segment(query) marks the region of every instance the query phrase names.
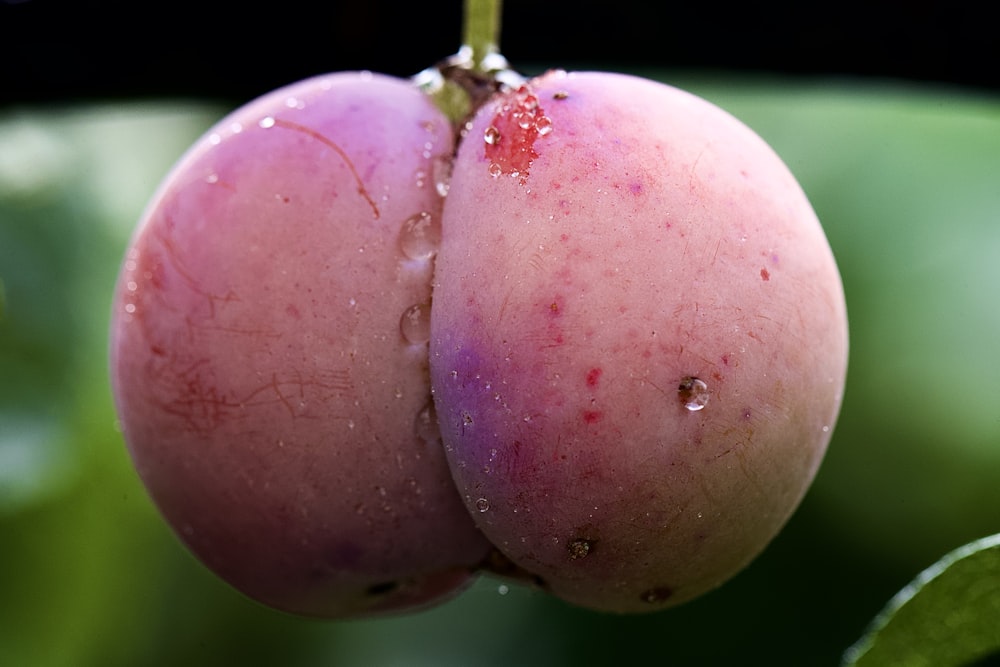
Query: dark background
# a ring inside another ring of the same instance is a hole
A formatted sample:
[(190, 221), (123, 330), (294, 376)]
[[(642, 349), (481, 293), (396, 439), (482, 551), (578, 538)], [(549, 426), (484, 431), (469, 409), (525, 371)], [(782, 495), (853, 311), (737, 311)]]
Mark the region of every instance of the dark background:
[[(0, 104), (144, 97), (183, 96), (239, 102), (305, 76), (343, 69), (365, 69), (406, 76), (456, 51), (460, 40), (462, 0), (403, 2), (396, 0), (281, 0), (277, 2), (136, 2), (69, 0), (0, 0)], [(1000, 90), (1000, 41), (993, 21), (969, 3), (858, 2), (771, 4), (744, 2), (688, 2), (652, 3), (647, 0), (506, 0), (501, 50), (516, 67), (529, 70), (550, 67), (574, 68), (597, 62), (602, 69), (665, 69), (890, 78)]]

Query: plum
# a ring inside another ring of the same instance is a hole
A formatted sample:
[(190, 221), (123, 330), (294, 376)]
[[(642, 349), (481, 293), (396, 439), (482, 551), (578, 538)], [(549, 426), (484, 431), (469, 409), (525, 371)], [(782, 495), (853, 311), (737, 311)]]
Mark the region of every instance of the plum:
[(510, 562), (559, 597), (581, 606), (616, 612), (648, 612), (688, 601), (731, 577), (763, 549), (791, 515), (816, 473), (838, 414), (845, 379), (848, 345), (845, 300), (834, 257), (811, 206), (787, 167), (754, 132), (712, 104), (667, 85), (619, 74), (551, 72), (490, 100), (465, 127), (444, 209), (433, 296), (429, 366), (443, 440), (456, 484), (478, 526)]
[(269, 605), (302, 615), (331, 616), (403, 609), (433, 602), (463, 589), (490, 547), (463, 507), (451, 480), (430, 403), (427, 342), (433, 256), (439, 237), (441, 202), (433, 177), (453, 152), (452, 124), (408, 81), (365, 73), (343, 73), (307, 80), (271, 93), (233, 113), (206, 134), (174, 168), (147, 209), (128, 250), (117, 288), (111, 335), (112, 380), (121, 426), (139, 475), (180, 539), (210, 568), (244, 593)]

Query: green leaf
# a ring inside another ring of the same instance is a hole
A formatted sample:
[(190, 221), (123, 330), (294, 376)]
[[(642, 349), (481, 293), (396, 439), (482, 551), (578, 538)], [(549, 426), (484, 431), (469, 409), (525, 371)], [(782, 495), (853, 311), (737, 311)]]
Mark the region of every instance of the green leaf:
[(846, 652), (843, 664), (850, 667), (896, 666), (907, 667), (943, 667), (967, 665), (1000, 651), (1000, 533), (971, 543), (955, 550), (927, 569), (894, 597), (876, 618), (866, 635)]

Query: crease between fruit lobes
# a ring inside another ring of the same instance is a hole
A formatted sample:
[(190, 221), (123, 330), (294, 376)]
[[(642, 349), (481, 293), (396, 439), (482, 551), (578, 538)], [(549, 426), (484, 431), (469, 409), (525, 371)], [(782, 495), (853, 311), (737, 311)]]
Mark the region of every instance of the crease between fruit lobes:
[(117, 288), (111, 342), (114, 392), (126, 442), (150, 494), (179, 536), (208, 567), (255, 600), (289, 611), (316, 616), (345, 616), (420, 608), (457, 594), (481, 570), (526, 581), (575, 604), (615, 612), (651, 612), (691, 599), (731, 577), (765, 547), (797, 505), (817, 470), (839, 411), (847, 356), (846, 314), (839, 276), (820, 224), (793, 177), (773, 152), (745, 126), (707, 102), (671, 87), (622, 74), (552, 72), (533, 80), (503, 86), (456, 126), (411, 82), (361, 72), (314, 78), (266, 95), (221, 120), (176, 166), (148, 207), (129, 247)]

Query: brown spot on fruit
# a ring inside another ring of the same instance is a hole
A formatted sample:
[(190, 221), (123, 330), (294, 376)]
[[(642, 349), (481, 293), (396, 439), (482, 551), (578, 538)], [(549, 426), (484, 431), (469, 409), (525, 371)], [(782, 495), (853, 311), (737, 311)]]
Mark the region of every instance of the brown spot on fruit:
[(589, 370), (586, 376), (586, 384), (589, 388), (596, 389), (598, 386), (602, 373), (602, 369), (596, 367)]
[(760, 271), (760, 275), (763, 281), (769, 281), (770, 276), (769, 272), (766, 268), (762, 268)]
[(571, 540), (567, 544), (567, 550), (572, 560), (576, 560), (581, 559), (589, 555), (593, 550), (596, 545), (597, 540), (582, 538), (576, 538)]

